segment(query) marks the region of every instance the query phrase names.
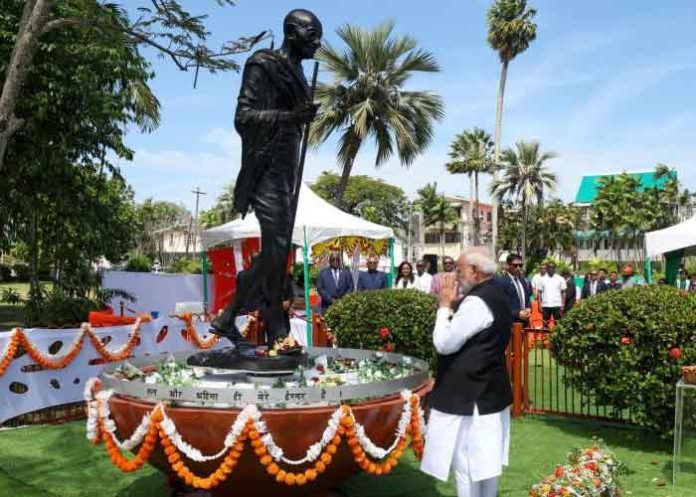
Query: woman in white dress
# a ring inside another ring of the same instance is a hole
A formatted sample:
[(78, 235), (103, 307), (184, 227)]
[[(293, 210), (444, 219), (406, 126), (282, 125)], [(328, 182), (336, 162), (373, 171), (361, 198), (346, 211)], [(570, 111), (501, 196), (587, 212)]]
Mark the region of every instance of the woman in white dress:
[(412, 266), (410, 262), (404, 261), (398, 266), (397, 273), (393, 287), (395, 289), (411, 289), (415, 288), (415, 278)]

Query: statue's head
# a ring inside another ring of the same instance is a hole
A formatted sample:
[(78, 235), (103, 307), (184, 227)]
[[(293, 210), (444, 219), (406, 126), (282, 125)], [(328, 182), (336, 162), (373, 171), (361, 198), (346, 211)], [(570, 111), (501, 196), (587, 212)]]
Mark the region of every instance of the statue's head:
[(302, 59), (312, 59), (321, 45), (321, 39), (323, 35), (323, 27), (316, 15), (309, 11), (304, 9), (294, 9), (285, 17), (283, 29), (284, 28), (285, 44), (298, 56)]

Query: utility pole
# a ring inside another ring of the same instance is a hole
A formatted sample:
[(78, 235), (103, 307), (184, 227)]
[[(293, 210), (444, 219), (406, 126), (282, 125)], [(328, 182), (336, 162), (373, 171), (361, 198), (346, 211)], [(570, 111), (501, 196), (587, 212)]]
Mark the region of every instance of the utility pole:
[(197, 251), (196, 250), (196, 243), (195, 236), (193, 233), (193, 229), (194, 221), (197, 229), (197, 223), (199, 207), (199, 201), (201, 195), (206, 195), (207, 193), (200, 190), (199, 186), (195, 187), (197, 189), (190, 191), (196, 195), (195, 209), (195, 213), (190, 222), (189, 231), (186, 246), (186, 253), (188, 256), (189, 250), (189, 243), (193, 238), (193, 252)]

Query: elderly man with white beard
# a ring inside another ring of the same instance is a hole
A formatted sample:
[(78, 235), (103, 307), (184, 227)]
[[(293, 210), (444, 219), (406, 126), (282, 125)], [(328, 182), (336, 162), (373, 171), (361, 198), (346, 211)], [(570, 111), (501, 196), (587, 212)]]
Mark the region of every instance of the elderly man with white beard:
[[(497, 264), (485, 249), (473, 247), (460, 255), (456, 273), (447, 274), (440, 297), (440, 304), (432, 341), (438, 354), (437, 376), (428, 403), (431, 408), (424, 454), (421, 466), (422, 471), (443, 481), (447, 481), (451, 468), (454, 472), (458, 497), (495, 497), (502, 468), (508, 461), (510, 409), (512, 394), (510, 381), (505, 364), (505, 349), (510, 338), (512, 321), (507, 295), (492, 281)], [(466, 295), (458, 301), (458, 290)]]

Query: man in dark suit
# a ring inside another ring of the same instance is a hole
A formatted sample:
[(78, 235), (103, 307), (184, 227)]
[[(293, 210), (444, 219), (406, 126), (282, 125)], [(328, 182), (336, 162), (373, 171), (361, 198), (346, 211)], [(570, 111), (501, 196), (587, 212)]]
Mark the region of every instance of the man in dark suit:
[(329, 262), (329, 267), (322, 269), (318, 276), (317, 285), (317, 289), (321, 299), (322, 314), (333, 304), (335, 300), (339, 299), (353, 290), (353, 285), (350, 274), (345, 271), (341, 268), (341, 257), (339, 253), (335, 252), (330, 255)]
[(585, 299), (607, 291), (607, 286), (605, 282), (600, 280), (597, 270), (591, 270), (590, 274), (589, 279), (584, 282), (581, 295), (581, 298)]
[(525, 277), (520, 276), (523, 265), (522, 257), (518, 254), (509, 254), (506, 260), (507, 266), (505, 273), (494, 280), (506, 293), (510, 307), (513, 322), (519, 322), (526, 325), (531, 314), (531, 305), (530, 301), (531, 293), (531, 288)]
[(564, 314), (570, 311), (573, 307), (576, 301), (577, 295), (577, 290), (573, 275), (570, 270), (566, 268), (561, 272), (561, 276), (566, 280), (567, 287), (564, 306)]
[(358, 276), (357, 287), (357, 291), (375, 290), (388, 288), (387, 278), (385, 273), (377, 269), (379, 260), (378, 256), (374, 255), (369, 255), (367, 263), (368, 271), (361, 271)]

